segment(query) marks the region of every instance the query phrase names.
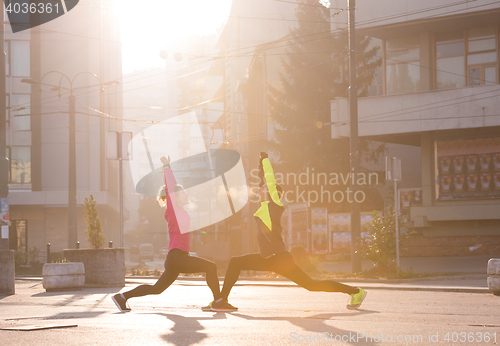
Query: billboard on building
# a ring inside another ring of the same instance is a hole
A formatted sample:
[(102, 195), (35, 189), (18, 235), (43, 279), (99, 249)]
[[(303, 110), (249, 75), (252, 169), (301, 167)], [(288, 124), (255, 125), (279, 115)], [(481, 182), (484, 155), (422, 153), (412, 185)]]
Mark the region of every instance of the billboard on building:
[(404, 214), (409, 215), (411, 207), (416, 206), (422, 206), (422, 188), (403, 188), (398, 190), (400, 207), (400, 211)]
[(324, 254), (328, 253), (329, 249), (328, 224), (327, 225), (328, 217), (328, 213), (327, 208), (311, 208), (311, 222), (312, 254)]
[(436, 161), (436, 199), (441, 200), (496, 198), (500, 198), (500, 137), (490, 137), (486, 138), (435, 141)]
[(307, 203), (299, 203), (295, 204), (290, 204), (288, 207), (288, 240), (288, 244), (290, 248), (295, 245), (302, 245), (306, 249), (308, 249), (308, 208)]
[[(350, 213), (344, 213), (332, 214), (334, 213), (328, 215), (328, 227), (330, 235), (330, 247), (329, 245), (330, 252), (341, 253), (349, 253), (351, 248), (351, 217)], [(361, 223), (361, 237), (365, 238), (369, 236), (370, 225), (373, 221), (373, 217), (371, 213), (361, 213), (360, 219)]]

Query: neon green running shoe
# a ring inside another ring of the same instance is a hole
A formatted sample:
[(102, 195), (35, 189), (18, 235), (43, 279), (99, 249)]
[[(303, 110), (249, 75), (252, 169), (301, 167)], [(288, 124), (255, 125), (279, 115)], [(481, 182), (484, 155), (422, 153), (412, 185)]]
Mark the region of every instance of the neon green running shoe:
[(208, 306), (205, 306), (200, 309), (203, 311), (208, 312), (212, 311), (212, 307), (213, 301), (209, 303)]
[(367, 292), (361, 288), (359, 288), (359, 292), (355, 294), (351, 294), (349, 299), (349, 303), (347, 305), (347, 309), (352, 309), (350, 310), (357, 309), (361, 306), (361, 305), (367, 294)]

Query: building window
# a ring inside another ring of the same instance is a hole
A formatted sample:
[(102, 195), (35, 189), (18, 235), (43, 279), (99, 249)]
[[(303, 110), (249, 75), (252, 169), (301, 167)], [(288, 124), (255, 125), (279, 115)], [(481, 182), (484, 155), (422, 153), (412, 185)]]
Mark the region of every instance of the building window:
[(30, 41), (6, 41), (6, 52), (7, 56), (6, 63), (6, 72), (7, 76), (18, 77), (30, 77)]
[(8, 119), (9, 119), (10, 126), (11, 132), (26, 131), (31, 131), (31, 126), (30, 107), (31, 95), (29, 94), (11, 94), (10, 99), (10, 110)]
[[(28, 239), (27, 220), (10, 220), (9, 239), (9, 248), (12, 250), (16, 250), (26, 252), (28, 251)], [(23, 264), (28, 264), (28, 259), (26, 255), (26, 263)]]
[(9, 147), (10, 173), (9, 182), (13, 184), (31, 184), (31, 147), (15, 146)]
[(8, 128), (7, 134), (8, 154), (10, 164), (9, 175), (9, 182), (13, 184), (31, 184), (31, 125), (30, 106), (31, 94), (11, 94), (6, 96)]
[(498, 58), (497, 53), (497, 31), (495, 26), (468, 29), (436, 33), (434, 37), (435, 41), (436, 65), (436, 89), (455, 88), (478, 85), (489, 85), (497, 83)]
[(497, 78), (497, 63), (496, 30), (495, 26), (488, 26), (490, 27), (475, 28), (467, 30), (467, 78), (469, 86), (478, 85), (487, 85), (496, 84)]
[[(374, 72), (374, 77), (371, 83), (368, 87), (367, 92), (367, 96), (374, 96), (383, 95), (383, 74), (382, 63), (379, 68), (378, 66)], [(382, 59), (381, 53), (382, 51), (382, 40), (375, 38), (370, 38), (370, 43), (368, 47), (367, 46), (367, 51), (374, 48), (378, 50), (376, 55), (372, 59), (370, 62), (381, 61)]]
[(459, 88), (465, 86), (465, 75), (464, 73), (465, 59), (464, 55), (465, 51), (465, 44), (462, 30), (437, 33), (435, 36), (436, 68), (436, 89)]
[(10, 76), (10, 50), (9, 41), (5, 41), (4, 43), (5, 59), (5, 64), (6, 72), (5, 70), (6, 76)]
[(386, 80), (386, 94), (392, 94), (403, 93), (419, 91), (420, 87), (420, 63), (419, 40), (417, 35), (413, 36), (389, 40), (385, 41)]

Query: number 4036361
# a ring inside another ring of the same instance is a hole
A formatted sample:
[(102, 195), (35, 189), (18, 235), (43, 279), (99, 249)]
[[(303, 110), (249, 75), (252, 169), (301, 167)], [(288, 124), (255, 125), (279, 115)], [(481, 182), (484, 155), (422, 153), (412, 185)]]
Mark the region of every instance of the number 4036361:
[(42, 3), (44, 2), (36, 3), (31, 3), (27, 2), (21, 3), (14, 3), (10, 2), (6, 8), (6, 12), (10, 14), (12, 13), (17, 14), (25, 14), (32, 13), (30, 14), (40, 13), (38, 14), (47, 13), (49, 14), (53, 12), (59, 13), (60, 8), (58, 3), (53, 4), (51, 3)]
[(490, 343), (488, 342), (496, 343), (497, 339), (497, 333), (495, 332), (492, 333), (488, 332), (447, 332), (444, 337), (444, 341), (448, 342), (457, 343)]

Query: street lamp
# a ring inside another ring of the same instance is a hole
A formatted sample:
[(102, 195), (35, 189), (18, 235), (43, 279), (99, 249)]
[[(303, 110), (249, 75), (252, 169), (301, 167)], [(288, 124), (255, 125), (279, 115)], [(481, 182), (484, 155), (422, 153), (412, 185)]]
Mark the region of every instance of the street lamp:
[(128, 144), (132, 139), (132, 132), (123, 132), (109, 131), (108, 134), (106, 150), (106, 158), (110, 160), (118, 160), (119, 164), (119, 170), (120, 216), (120, 247), (124, 247), (124, 236), (123, 213), (124, 208), (123, 201), (124, 203), (123, 192), (123, 160), (131, 160), (131, 153), (128, 152)]
[(398, 223), (399, 215), (399, 208), (398, 187), (397, 182), (402, 180), (401, 167), (401, 159), (396, 157), (386, 157), (386, 180), (390, 181), (392, 180), (394, 184), (394, 212), (395, 224), (396, 246), (396, 259), (397, 273), (399, 276), (400, 270), (399, 237), (399, 227)]
[[(73, 91), (80, 89), (96, 86), (100, 86), (102, 93), (104, 90), (104, 86), (113, 86), (119, 84), (119, 81), (113, 81), (102, 83), (95, 73), (87, 72), (81, 72), (77, 74), (71, 79), (64, 73), (57, 71), (49, 71), (43, 75), (40, 81), (37, 81), (33, 79), (22, 79), (21, 82), (30, 84), (39, 85), (41, 90), (41, 86), (47, 86), (51, 87), (51, 90), (59, 92), (58, 96), (61, 97), (60, 89), (64, 89), (70, 92), (69, 101), (69, 170), (68, 193), (68, 248), (76, 247), (77, 237), (77, 203), (76, 162), (76, 146), (75, 139), (76, 135), (75, 122), (75, 108), (76, 98), (73, 94)], [(90, 86), (74, 88), (73, 84), (76, 78), (84, 74), (90, 75), (96, 78), (99, 84)], [(55, 85), (43, 83), (44, 78), (48, 75), (53, 73), (61, 75), (58, 85)], [(69, 83), (69, 88), (61, 86), (63, 79), (66, 79)]]

